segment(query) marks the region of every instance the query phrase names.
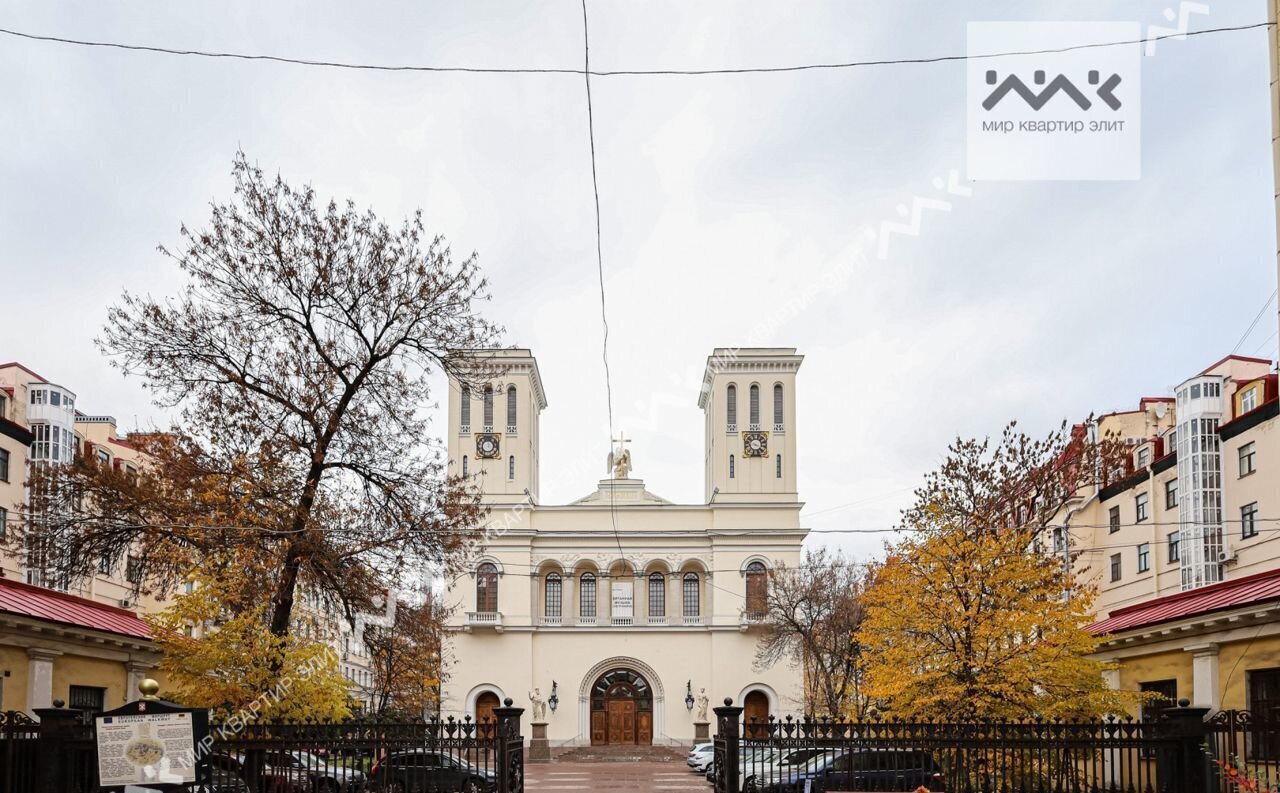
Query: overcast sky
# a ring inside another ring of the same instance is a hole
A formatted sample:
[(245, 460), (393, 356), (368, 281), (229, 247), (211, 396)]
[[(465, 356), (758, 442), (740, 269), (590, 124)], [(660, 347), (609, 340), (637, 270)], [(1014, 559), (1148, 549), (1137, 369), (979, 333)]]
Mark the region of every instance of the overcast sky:
[[(1142, 179), (1131, 182), (980, 183), (948, 213), (926, 214), (920, 237), (896, 237), (888, 259), (856, 258), (860, 236), (953, 170), (964, 173), (964, 63), (766, 75), (595, 78), (593, 89), (616, 426), (632, 436), (635, 471), (660, 496), (683, 503), (702, 501), (702, 416), (695, 402), (706, 355), (718, 345), (795, 346), (806, 358), (798, 380), (799, 475), (808, 527), (824, 529), (889, 527), (951, 438), (997, 433), (1009, 418), (1036, 432), (1091, 412), (1134, 407), (1230, 352), (1276, 284), (1266, 33), (1254, 30), (1163, 42), (1142, 65)], [(265, 168), (396, 219), (418, 208), (459, 254), (475, 250), (494, 287), (490, 313), (538, 357), (550, 405), (542, 417), (543, 503), (570, 501), (594, 489), (608, 448), (585, 96), (581, 76), (374, 73), (90, 49), (0, 37), (0, 360), (16, 359), (78, 393), (82, 411), (117, 415), (123, 430), (166, 423), (137, 385), (111, 370), (92, 344), (121, 289), (165, 294), (179, 283), (155, 245), (176, 242), (179, 223), (204, 224), (210, 201), (230, 195), (230, 163), (237, 146)], [(0, 27), (75, 38), (388, 64), (579, 67), (582, 61), (582, 10), (577, 0), (531, 3), (67, 2), (3, 0)], [(599, 69), (754, 66), (960, 54), (973, 20), (1117, 20), (1160, 25), (1169, 2), (606, 2), (590, 0), (592, 66)], [(1265, 0), (1214, 0), (1192, 29), (1262, 22)], [(1240, 353), (1275, 357), (1273, 313), (1241, 344)], [(863, 556), (878, 553), (882, 536), (816, 536)], [(777, 307), (805, 295), (802, 311)]]

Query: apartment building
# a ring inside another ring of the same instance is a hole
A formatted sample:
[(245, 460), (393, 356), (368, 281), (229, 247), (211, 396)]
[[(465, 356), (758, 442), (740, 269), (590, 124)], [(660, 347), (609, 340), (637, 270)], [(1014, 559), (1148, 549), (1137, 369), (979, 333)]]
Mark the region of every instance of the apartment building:
[[(102, 559), (95, 574), (76, 581), (61, 579), (47, 566), (57, 547), (31, 539), (21, 549), (0, 551), (0, 710), (32, 710), (60, 701), (70, 707), (90, 711), (116, 707), (137, 696), (137, 684), (153, 672), (161, 658), (139, 613), (158, 606), (153, 599), (140, 603), (131, 578), (131, 558)], [(30, 465), (70, 463), (76, 455), (92, 455), (104, 464), (134, 470), (143, 464), (141, 453), (119, 435), (114, 418), (81, 413), (76, 392), (17, 362), (0, 364), (0, 530), (7, 534), (25, 519)]]
[(1097, 657), (1117, 664), (1107, 675), (1113, 687), (1160, 692), (1168, 703), (1184, 697), (1206, 707), (1267, 708), (1280, 705), (1280, 489), (1280, 400), (1271, 360), (1230, 355), (1181, 382), (1170, 396), (1142, 397), (1136, 410), (1101, 415), (1092, 431), (1125, 440), (1131, 452), (1126, 463), (1106, 476), (1104, 485), (1078, 494), (1053, 521), (1055, 536), (1045, 546), (1071, 560), (1076, 577), (1097, 589), (1095, 633), (1106, 638)]

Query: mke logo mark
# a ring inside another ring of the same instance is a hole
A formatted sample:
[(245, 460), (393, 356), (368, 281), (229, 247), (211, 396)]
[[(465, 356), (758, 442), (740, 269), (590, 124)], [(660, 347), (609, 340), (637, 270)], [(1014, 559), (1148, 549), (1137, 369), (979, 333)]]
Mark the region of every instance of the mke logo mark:
[[(1066, 75), (1058, 74), (1041, 92), (1032, 91), (1017, 75), (1009, 74), (982, 103), (985, 110), (992, 110), (1009, 92), (1017, 93), (1033, 110), (1038, 111), (1047, 104), (1050, 99), (1060, 91), (1066, 94), (1083, 110), (1087, 110), (1093, 105), (1090, 100)], [(1114, 73), (1100, 85), (1100, 75), (1096, 69), (1088, 72), (1088, 81), (1091, 86), (1098, 86), (1095, 94), (1113, 110), (1119, 109), (1123, 103), (1114, 95), (1114, 90), (1121, 82), (1121, 77)], [(1037, 70), (1032, 77), (1036, 85), (1045, 85), (1046, 75), (1043, 70)], [(997, 85), (998, 77), (996, 70), (987, 70), (986, 81), (988, 85)]]

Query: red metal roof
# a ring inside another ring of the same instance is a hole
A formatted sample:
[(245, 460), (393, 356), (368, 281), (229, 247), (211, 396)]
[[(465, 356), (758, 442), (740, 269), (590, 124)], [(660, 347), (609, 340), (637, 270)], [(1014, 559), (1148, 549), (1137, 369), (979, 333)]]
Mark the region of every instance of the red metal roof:
[(132, 612), (65, 593), (34, 586), (8, 579), (0, 578), (0, 612), (19, 615), (46, 621), (147, 640), (151, 639), (151, 629)]
[(1277, 569), (1182, 592), (1114, 610), (1103, 620), (1094, 623), (1087, 628), (1095, 635), (1110, 634), (1159, 623), (1280, 599), (1280, 569)]

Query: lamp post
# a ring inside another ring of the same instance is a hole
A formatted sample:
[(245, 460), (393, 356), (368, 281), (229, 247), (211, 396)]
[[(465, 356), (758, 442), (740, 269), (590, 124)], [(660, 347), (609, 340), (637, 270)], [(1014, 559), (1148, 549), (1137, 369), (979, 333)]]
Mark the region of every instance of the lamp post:
[(553, 678), (553, 683), (551, 692), (547, 704), (553, 714), (556, 710), (558, 705), (558, 697), (557, 692), (558, 688), (558, 684)]
[(691, 680), (687, 680), (687, 692), (684, 700), (687, 710), (692, 711), (694, 707), (695, 703), (691, 688)]

